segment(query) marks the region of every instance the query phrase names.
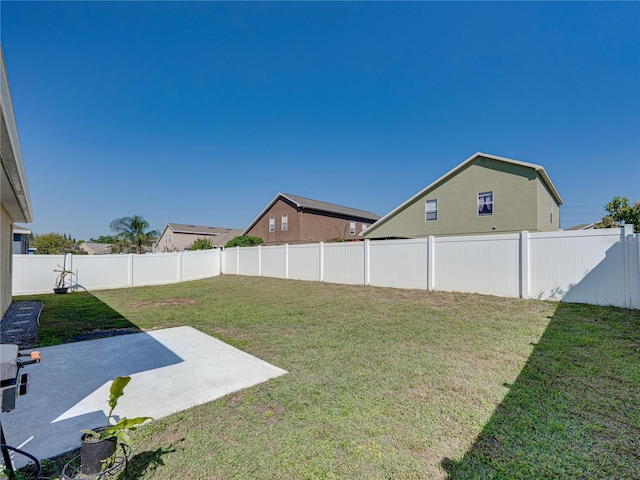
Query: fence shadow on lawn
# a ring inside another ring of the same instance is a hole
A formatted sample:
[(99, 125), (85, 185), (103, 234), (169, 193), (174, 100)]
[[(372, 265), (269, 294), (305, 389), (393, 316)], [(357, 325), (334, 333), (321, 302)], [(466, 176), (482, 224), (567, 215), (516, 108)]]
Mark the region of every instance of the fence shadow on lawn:
[(550, 478), (636, 478), (640, 467), (640, 349), (640, 311), (560, 303), (525, 366), (505, 397), (463, 458), (458, 461), (446, 458), (440, 463), (451, 479), (498, 478), (509, 479)]
[(124, 316), (88, 291), (81, 291), (60, 295), (51, 294), (17, 297), (16, 300), (42, 300), (44, 304), (40, 319), (40, 325), (38, 331), (38, 345), (42, 346), (73, 342), (106, 337), (116, 335), (143, 332), (140, 328), (131, 322)]

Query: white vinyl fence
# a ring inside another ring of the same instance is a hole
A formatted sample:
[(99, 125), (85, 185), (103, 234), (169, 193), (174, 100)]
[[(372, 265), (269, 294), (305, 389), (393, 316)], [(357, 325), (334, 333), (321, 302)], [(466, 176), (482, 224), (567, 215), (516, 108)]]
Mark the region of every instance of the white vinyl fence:
[[(437, 237), (403, 240), (249, 247), (219, 250), (139, 255), (67, 256), (67, 268), (77, 273), (77, 284), (87, 290), (173, 283), (224, 274), (232, 274), (390, 287), (478, 293), (506, 297), (531, 298), (634, 308), (640, 308), (640, 236), (628, 226), (620, 229), (486, 235), (479, 236)], [(13, 269), (13, 295), (51, 292), (55, 275), (53, 270), (64, 261), (62, 256), (15, 255)]]
[(64, 255), (13, 255), (13, 295), (44, 293), (51, 293), (58, 271), (64, 265), (75, 274), (73, 278), (73, 290), (85, 289), (92, 290), (175, 283), (220, 275), (221, 269), (221, 250), (210, 250), (187, 252), (163, 253), (144, 255), (125, 254), (121, 255), (66, 255), (66, 264)]

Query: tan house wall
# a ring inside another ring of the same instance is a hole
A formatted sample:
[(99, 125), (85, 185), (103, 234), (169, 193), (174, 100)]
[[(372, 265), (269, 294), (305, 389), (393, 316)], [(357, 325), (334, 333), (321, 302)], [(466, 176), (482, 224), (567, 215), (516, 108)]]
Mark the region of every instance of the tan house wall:
[(549, 231), (556, 231), (560, 229), (560, 206), (544, 183), (540, 181), (537, 184), (537, 211), (538, 231), (544, 232)]
[(197, 238), (208, 238), (211, 236), (205, 235), (199, 235), (180, 233), (176, 233), (167, 228), (156, 244), (159, 252), (184, 250), (187, 247), (191, 246)]
[[(376, 238), (405, 237), (409, 238), (433, 235), (456, 235), (518, 232), (523, 230), (536, 231), (558, 230), (559, 226), (559, 207), (535, 170), (521, 165), (480, 157), (461, 170), (441, 182), (406, 206), (403, 211), (398, 213), (365, 237)], [(478, 216), (478, 193), (493, 191), (493, 215)], [(434, 221), (425, 221), (425, 200), (438, 199), (438, 219)], [(554, 202), (555, 213), (553, 223), (549, 222), (549, 202)]]
[[(296, 207), (280, 197), (264, 214), (245, 235), (262, 238), (266, 245), (314, 243), (323, 242), (333, 238), (354, 239), (359, 239), (358, 235), (362, 230), (363, 220), (342, 217), (338, 215), (310, 210), (304, 210), (298, 211)], [(288, 214), (288, 227), (287, 231), (282, 230), (282, 214)], [(350, 235), (350, 220), (356, 220), (356, 235)], [(269, 220), (271, 216), (275, 216), (275, 231), (269, 232)]]
[[(13, 223), (11, 218), (4, 208), (0, 208), (0, 233), (2, 240), (0, 243), (0, 283), (3, 285), (12, 285), (12, 267)], [(12, 302), (12, 288), (2, 288), (0, 291), (0, 320)]]

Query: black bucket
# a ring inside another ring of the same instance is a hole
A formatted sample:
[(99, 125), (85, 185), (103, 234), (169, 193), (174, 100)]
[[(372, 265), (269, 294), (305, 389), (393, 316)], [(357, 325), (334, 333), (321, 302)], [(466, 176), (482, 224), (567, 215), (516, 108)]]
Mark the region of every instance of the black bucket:
[[(93, 475), (101, 472), (104, 468), (105, 461), (112, 457), (115, 453), (117, 446), (117, 439), (114, 437), (102, 440), (96, 440), (85, 434), (81, 438), (81, 473), (87, 475)], [(104, 430), (104, 427), (94, 430), (97, 432)]]

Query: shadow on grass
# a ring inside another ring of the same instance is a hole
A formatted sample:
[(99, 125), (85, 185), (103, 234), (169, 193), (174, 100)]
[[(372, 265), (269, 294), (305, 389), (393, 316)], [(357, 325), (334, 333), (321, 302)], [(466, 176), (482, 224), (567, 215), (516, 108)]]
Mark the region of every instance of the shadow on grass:
[(164, 462), (162, 458), (166, 454), (175, 452), (176, 450), (175, 445), (171, 445), (165, 449), (161, 447), (152, 451), (146, 451), (138, 453), (129, 459), (126, 471), (121, 473), (118, 477), (118, 480), (133, 480), (141, 478), (159, 466), (163, 466)]
[(40, 317), (37, 346), (46, 346), (106, 337), (123, 334), (138, 333), (143, 331), (125, 317), (88, 291), (82, 291), (61, 295), (50, 294), (16, 297), (16, 300), (42, 300), (44, 304)]
[(628, 479), (637, 478), (640, 469), (640, 311), (560, 303), (547, 328), (517, 379), (507, 394), (464, 457), (458, 461), (445, 458), (441, 463), (451, 479), (512, 479), (603, 478)]

